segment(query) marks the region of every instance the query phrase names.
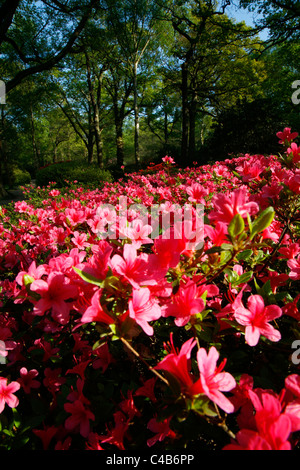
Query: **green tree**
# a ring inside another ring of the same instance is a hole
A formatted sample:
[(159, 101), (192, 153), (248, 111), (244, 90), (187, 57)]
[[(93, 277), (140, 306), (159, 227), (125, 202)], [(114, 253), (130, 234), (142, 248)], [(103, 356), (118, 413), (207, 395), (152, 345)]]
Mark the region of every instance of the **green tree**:
[(243, 24), (237, 24), (228, 18), (225, 12), (229, 2), (225, 2), (217, 9), (215, 2), (194, 0), (192, 1), (179, 3), (176, 7), (170, 6), (170, 17), (176, 36), (175, 53), (180, 62), (181, 74), (182, 126), (181, 153), (181, 163), (189, 165), (197, 158), (197, 140), (196, 131), (200, 124), (199, 117), (207, 115), (215, 116), (226, 105), (253, 93), (252, 88), (256, 86), (261, 78), (262, 70), (255, 54), (261, 46), (257, 37), (252, 38), (252, 31)]
[(18, 69), (13, 76), (3, 76), (6, 80), (6, 87), (7, 93), (28, 77), (44, 71), (50, 70), (72, 51), (90, 18), (95, 8), (99, 8), (99, 0), (72, 2), (72, 6), (53, 0), (41, 0), (38, 5), (32, 0), (26, 0), (16, 1), (6, 0), (1, 8), (3, 15), (0, 26), (1, 52), (8, 61), (12, 56), (18, 63)]
[[(74, 1), (71, 5), (67, 2), (62, 2), (55, 0), (42, 0), (38, 2), (31, 0), (23, 0), (17, 1), (5, 0), (0, 7), (0, 50), (1, 54), (0, 71), (1, 79), (5, 82), (8, 99), (13, 90), (27, 79), (43, 72), (50, 70), (69, 54), (84, 30), (93, 12), (100, 8), (99, 0)], [(4, 194), (3, 185), (3, 169), (9, 159), (6, 153), (7, 143), (3, 140), (5, 136), (2, 125), (0, 132), (0, 193)]]
[(257, 30), (268, 29), (270, 32), (270, 44), (279, 43), (283, 43), (287, 41), (299, 40), (300, 28), (300, 6), (299, 1), (289, 0), (240, 0), (240, 7), (247, 8), (251, 11), (256, 11), (260, 14), (260, 18), (256, 22)]
[(139, 141), (140, 131), (139, 88), (138, 79), (140, 71), (143, 69), (143, 62), (147, 56), (147, 70), (151, 64), (150, 57), (153, 58), (153, 53), (157, 44), (157, 31), (155, 26), (158, 15), (158, 11), (157, 4), (152, 0), (118, 0), (120, 1), (107, 2), (109, 8), (108, 21), (108, 26), (112, 28), (119, 45), (122, 56), (129, 75), (132, 79), (133, 87), (134, 132), (134, 154), (136, 166), (140, 166), (140, 156)]

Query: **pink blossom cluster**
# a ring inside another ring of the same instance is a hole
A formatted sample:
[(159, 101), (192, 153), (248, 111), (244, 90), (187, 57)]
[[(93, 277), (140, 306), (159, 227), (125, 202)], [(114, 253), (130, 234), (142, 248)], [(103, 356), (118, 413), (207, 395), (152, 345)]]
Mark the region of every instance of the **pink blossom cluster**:
[[(291, 361), (291, 343), (298, 338), (300, 259), (300, 147), (294, 142), (298, 135), (287, 128), (277, 135), (284, 150), (278, 155), (245, 155), (208, 165), (178, 169), (171, 157), (164, 157), (162, 169), (153, 174), (132, 173), (114, 183), (106, 183), (98, 190), (87, 190), (79, 186), (66, 192), (55, 188), (40, 188), (40, 198), (15, 203), (12, 209), (1, 208), (0, 237), (1, 277), (0, 339), (6, 346), (0, 366), (0, 410), (12, 424), (18, 412), (26, 417), (24, 423), (12, 426), (2, 441), (7, 441), (7, 448), (13, 448), (13, 442), (26, 448), (33, 439), (35, 448), (62, 450), (74, 449), (106, 450), (112, 447), (124, 450), (145, 446), (187, 446), (186, 428), (196, 425), (194, 446), (203, 435), (202, 424), (225, 431), (218, 446), (225, 449), (264, 450), (293, 450), (297, 445), (297, 433), (300, 429), (300, 377), (297, 365)], [(178, 237), (176, 222), (152, 238), (149, 220), (139, 211), (138, 204), (148, 209), (159, 203), (162, 213), (160, 223), (166, 215), (174, 222), (178, 206), (202, 204), (204, 208), (203, 244), (189, 243), (195, 228), (192, 221), (186, 225), (186, 232)], [(125, 195), (128, 203), (125, 223), (120, 216), (116, 222), (111, 206), (119, 214), (124, 215), (123, 199)], [(112, 224), (118, 236), (112, 238), (100, 236)]]

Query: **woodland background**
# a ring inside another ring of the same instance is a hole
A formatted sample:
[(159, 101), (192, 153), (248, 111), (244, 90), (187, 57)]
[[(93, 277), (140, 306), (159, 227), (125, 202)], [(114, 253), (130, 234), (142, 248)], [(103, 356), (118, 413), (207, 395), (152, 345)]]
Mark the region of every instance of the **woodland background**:
[[(107, 169), (116, 177), (127, 171), (160, 161), (166, 155), (172, 156), (180, 167), (217, 161), (243, 153), (270, 153), (277, 151), (276, 131), (285, 127), (300, 129), (299, 104), (292, 102), (293, 86), (299, 79), (299, 2), (287, 0), (278, 1), (244, 0), (239, 1), (163, 0), (5, 0), (0, 3), (0, 77), (6, 88), (6, 103), (0, 105), (0, 190), (35, 179), (40, 168), (59, 162), (69, 162), (70, 168), (80, 167), (83, 172), (89, 169)], [(254, 27), (236, 20), (228, 13), (245, 9), (253, 13)]]

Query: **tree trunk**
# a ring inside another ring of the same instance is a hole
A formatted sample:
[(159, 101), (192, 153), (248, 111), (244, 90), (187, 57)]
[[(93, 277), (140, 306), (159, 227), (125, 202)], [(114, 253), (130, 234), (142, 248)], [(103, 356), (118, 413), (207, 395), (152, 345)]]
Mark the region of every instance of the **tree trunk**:
[(5, 171), (6, 157), (5, 152), (4, 131), (4, 113), (3, 106), (1, 111), (0, 136), (0, 198), (7, 196), (7, 192), (4, 187), (4, 178)]
[(191, 101), (189, 109), (189, 134), (188, 155), (188, 160), (187, 162), (189, 166), (196, 158), (196, 121), (197, 101), (197, 97), (195, 93), (193, 92)]
[(124, 150), (123, 129), (123, 119), (120, 117), (116, 118), (115, 117), (116, 137), (116, 146), (117, 166), (119, 167), (123, 166), (124, 162)]
[(100, 128), (100, 125), (99, 110), (97, 105), (95, 105), (94, 123), (95, 135), (96, 148), (97, 156), (97, 162), (99, 166), (99, 167), (103, 168), (103, 152), (102, 131), (103, 129)]
[(99, 167), (103, 168), (103, 150), (102, 135), (101, 137), (102, 130), (100, 126), (100, 109), (101, 91), (102, 73), (100, 74), (97, 93), (96, 93), (94, 85), (92, 81), (92, 73), (89, 55), (86, 50), (85, 52), (87, 71), (87, 76), (89, 92), (89, 96), (93, 111), (93, 123), (95, 139), (97, 156), (97, 162)]
[(135, 149), (134, 147), (135, 155), (135, 162), (137, 167), (141, 166), (140, 165), (139, 141), (139, 112), (138, 103), (137, 82), (137, 69), (138, 63), (137, 60), (134, 64), (134, 77), (133, 81), (134, 93), (134, 108), (135, 126), (134, 139)]
[(30, 106), (31, 120), (31, 127), (32, 141), (34, 160), (36, 171), (39, 167), (43, 166), (44, 162), (42, 161), (40, 153), (36, 140), (35, 130), (35, 126), (34, 119), (33, 110), (32, 106)]
[(168, 142), (169, 135), (168, 126), (168, 113), (165, 107), (164, 112), (164, 146), (166, 149)]
[(188, 64), (187, 60), (181, 65), (182, 71), (182, 111), (182, 129), (181, 152), (181, 159), (182, 163), (186, 163), (188, 158), (188, 151), (189, 129), (189, 121), (188, 98)]
[(94, 141), (94, 136), (93, 132), (89, 132), (88, 134), (87, 141), (85, 141), (85, 142), (87, 149), (87, 155), (88, 163), (91, 164), (93, 160)]
[(1, 132), (0, 135), (0, 198), (3, 198), (7, 196), (7, 192), (4, 187), (3, 174), (4, 153), (2, 135), (1, 137)]

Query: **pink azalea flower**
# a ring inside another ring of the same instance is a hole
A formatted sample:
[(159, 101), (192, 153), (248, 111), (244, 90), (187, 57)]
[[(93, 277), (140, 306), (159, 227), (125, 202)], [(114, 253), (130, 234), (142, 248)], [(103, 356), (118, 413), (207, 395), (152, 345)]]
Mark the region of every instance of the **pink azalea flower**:
[(101, 240), (97, 245), (92, 247), (93, 254), (92, 256), (85, 265), (83, 271), (88, 274), (90, 274), (98, 279), (105, 279), (108, 269), (110, 256), (113, 250), (109, 243), (105, 240)]
[(286, 183), (290, 190), (294, 192), (296, 194), (300, 194), (300, 169), (298, 169), (287, 179)]
[(300, 398), (300, 375), (296, 374), (292, 374), (285, 378), (285, 387), (289, 390), (298, 398)]
[(233, 218), (236, 214), (240, 214), (243, 218), (247, 218), (247, 212), (250, 216), (255, 214), (259, 211), (259, 207), (257, 203), (248, 201), (248, 191), (244, 188), (238, 188), (227, 195), (220, 193), (214, 196), (212, 201), (213, 205), (213, 209), (209, 215), (209, 220), (223, 222), (229, 224)]
[(96, 322), (103, 323), (107, 325), (113, 324), (114, 323), (114, 319), (107, 314), (103, 309), (101, 305), (100, 300), (102, 293), (102, 289), (98, 289), (94, 294), (91, 300), (91, 304), (85, 311), (81, 319), (81, 322), (84, 323)]
[(135, 391), (135, 395), (138, 396), (144, 396), (148, 397), (154, 404), (157, 401), (154, 390), (157, 379), (154, 376), (153, 378), (146, 380), (144, 384)]
[(264, 451), (268, 450), (272, 450), (271, 445), (267, 442), (265, 438), (260, 435), (255, 431), (246, 429), (242, 429), (244, 430), (239, 431), (236, 436), (236, 440), (229, 444), (224, 447), (223, 450), (264, 450)]
[(176, 238), (173, 229), (172, 229), (166, 231), (163, 235), (155, 239), (154, 244), (154, 249), (155, 257), (151, 257), (150, 261), (152, 264), (152, 269), (155, 269), (155, 265), (157, 266), (156, 269), (161, 271), (165, 270), (164, 275), (169, 268), (175, 268), (178, 264), (180, 260), (180, 256), (184, 251), (186, 247), (186, 241), (182, 238)]
[(175, 163), (174, 159), (172, 157), (166, 156), (162, 158), (162, 160), (164, 163), (171, 164)]
[(125, 278), (134, 288), (138, 289), (142, 283), (144, 285), (156, 284), (155, 280), (151, 278), (151, 274), (148, 273), (149, 269), (148, 262), (148, 255), (144, 253), (138, 256), (136, 247), (130, 243), (124, 245), (123, 252), (123, 257), (117, 254), (113, 256), (109, 263), (113, 271), (123, 278)]
[(135, 416), (140, 417), (141, 415), (140, 411), (137, 408), (134, 402), (133, 396), (133, 392), (129, 389), (127, 393), (127, 398), (123, 397), (125, 398), (119, 403), (119, 407), (123, 413), (127, 416), (127, 417), (131, 422), (133, 420)]
[(72, 208), (67, 208), (65, 212), (66, 218), (67, 223), (71, 225), (72, 226), (76, 226), (86, 221), (86, 215), (84, 210), (80, 210)]
[(135, 320), (138, 325), (143, 329), (145, 333), (151, 336), (154, 332), (153, 328), (147, 322), (156, 320), (161, 317), (161, 309), (157, 301), (153, 298), (149, 289), (145, 287), (140, 289), (133, 289), (132, 297), (129, 301), (129, 317)]
[(60, 191), (56, 189), (54, 189), (50, 191), (49, 194), (50, 196), (55, 197), (59, 195), (60, 195)]
[(285, 398), (287, 398), (287, 402), (284, 410), (284, 414), (289, 417), (291, 424), (291, 432), (296, 432), (300, 430), (300, 376), (296, 374), (293, 374), (285, 378), (285, 387), (287, 391)]
[(198, 183), (195, 183), (190, 186), (186, 188), (186, 191), (189, 196), (188, 200), (191, 202), (196, 202), (200, 204), (204, 204), (205, 202), (205, 196), (207, 196), (208, 192), (208, 190)]
[(50, 443), (52, 439), (58, 431), (58, 428), (55, 426), (44, 426), (44, 429), (39, 430), (37, 429), (33, 429), (33, 433), (41, 439), (43, 447), (43, 450), (48, 450)]
[(293, 140), (298, 137), (298, 133), (296, 132), (291, 133), (291, 128), (286, 128), (282, 131), (284, 132), (279, 132), (276, 134), (279, 139), (279, 143), (282, 144), (290, 143)]
[(81, 400), (76, 400), (72, 403), (64, 403), (64, 410), (72, 415), (66, 419), (65, 424), (65, 428), (70, 431), (72, 431), (79, 427), (79, 432), (83, 437), (87, 438), (90, 432), (90, 420), (95, 420), (95, 415), (88, 409), (84, 405)]
[(263, 298), (259, 295), (251, 295), (248, 300), (247, 309), (242, 306), (237, 308), (234, 313), (234, 317), (237, 322), (245, 327), (245, 338), (247, 343), (251, 346), (257, 345), (261, 334), (271, 341), (276, 342), (281, 339), (281, 333), (268, 323), (282, 315), (282, 309), (276, 305), (270, 305), (265, 307)]
[(38, 372), (36, 369), (32, 369), (29, 371), (24, 367), (23, 366), (20, 370), (20, 377), (17, 381), (21, 386), (26, 394), (30, 393), (32, 388), (39, 388), (41, 384), (40, 383), (39, 381), (35, 380), (35, 378), (38, 374)]
[(152, 231), (152, 229), (151, 225), (145, 224), (144, 224), (142, 220), (138, 219), (134, 219), (130, 224), (125, 230), (125, 233), (128, 238), (132, 240), (132, 242), (136, 248), (140, 248), (142, 244), (151, 244), (154, 242), (153, 241), (149, 236)]
[(169, 353), (160, 363), (155, 366), (155, 369), (159, 369), (164, 370), (173, 375), (177, 379), (181, 386), (184, 391), (188, 391), (193, 385), (192, 375), (191, 375), (189, 370), (191, 354), (192, 350), (196, 344), (196, 340), (191, 338), (184, 343), (179, 351), (174, 347), (173, 340), (173, 336), (171, 333), (170, 339), (170, 343), (164, 347)]
[(260, 178), (259, 174), (260, 175), (264, 170), (266, 166), (264, 162), (262, 161), (252, 161), (252, 159), (250, 159), (250, 161), (245, 160), (240, 165), (236, 167), (236, 170), (239, 174), (243, 175), (243, 181), (251, 181), (252, 179), (259, 180)]
[(35, 261), (33, 261), (30, 266), (29, 265), (28, 271), (20, 271), (16, 277), (16, 281), (20, 286), (24, 286), (24, 276), (27, 275), (36, 280), (41, 278), (47, 271), (47, 267), (45, 265), (41, 265), (37, 267)]
[(83, 232), (82, 233), (77, 231), (76, 230), (73, 234), (72, 243), (80, 249), (83, 249), (89, 246), (89, 243), (87, 243), (87, 234)]
[(61, 373), (62, 371), (60, 368), (52, 370), (53, 369), (47, 368), (44, 371), (45, 378), (43, 380), (43, 385), (54, 395), (52, 396), (56, 395), (60, 388), (66, 381), (65, 377), (61, 377)]
[(296, 143), (292, 143), (290, 147), (287, 150), (287, 154), (288, 156), (292, 156), (292, 159), (293, 163), (298, 163), (300, 160), (300, 147), (298, 147)]
[(205, 236), (208, 236), (212, 244), (216, 246), (220, 246), (224, 243), (228, 242), (228, 241), (226, 236), (228, 232), (226, 223), (217, 221), (215, 228), (209, 225), (204, 225), (204, 230)]
[(122, 411), (118, 411), (114, 413), (114, 426), (112, 429), (108, 429), (108, 434), (105, 436), (99, 436), (99, 440), (104, 443), (108, 443), (116, 446), (120, 450), (125, 450), (124, 443), (124, 438), (129, 427), (129, 423)]
[(8, 384), (8, 380), (6, 378), (0, 377), (0, 412), (1, 414), (4, 409), (6, 403), (10, 408), (15, 408), (17, 407), (19, 403), (19, 399), (13, 393), (20, 389), (20, 384), (17, 382), (13, 381)]
[(92, 363), (92, 367), (95, 369), (101, 369), (103, 373), (105, 372), (108, 367), (111, 363), (115, 362), (115, 360), (111, 353), (110, 354), (109, 348), (107, 343), (104, 344), (94, 350), (93, 353), (96, 357)]
[(272, 450), (291, 450), (291, 445), (288, 440), (289, 436), (292, 431), (291, 422), (289, 416), (282, 412), (282, 406), (280, 400), (272, 394), (264, 391), (261, 393), (257, 393), (249, 389), (249, 395), (255, 409), (255, 421), (258, 433), (268, 442)]
[(175, 318), (175, 324), (180, 327), (186, 325), (190, 320), (191, 316), (196, 314), (202, 312), (205, 307), (205, 301), (201, 298), (197, 298), (197, 286), (194, 282), (190, 282), (185, 286), (181, 286), (178, 291), (173, 297), (172, 303), (166, 305), (163, 309), (163, 317), (174, 316)]
[(35, 280), (31, 285), (31, 291), (35, 292), (41, 296), (40, 300), (36, 301), (34, 306), (33, 313), (36, 315), (43, 315), (46, 311), (51, 310), (53, 316), (59, 323), (66, 324), (69, 317), (69, 312), (71, 308), (71, 304), (66, 302), (68, 300), (77, 297), (77, 287), (69, 283), (66, 277), (61, 273), (51, 272), (48, 277), (47, 281), (43, 280)]
[(300, 252), (300, 245), (298, 242), (292, 243), (289, 242), (289, 244), (285, 246), (283, 246), (277, 251), (281, 254), (280, 258), (293, 259), (297, 257), (297, 256)]
[(146, 444), (150, 447), (157, 443), (157, 442), (161, 442), (168, 437), (172, 439), (176, 438), (176, 433), (172, 430), (170, 429), (170, 425), (171, 417), (161, 421), (157, 421), (157, 419), (156, 418), (152, 418), (148, 423), (147, 428), (151, 431), (155, 433), (156, 433), (154, 437), (148, 439)]
[(240, 378), (239, 382), (236, 386), (231, 392), (232, 392), (232, 396), (230, 399), (234, 406), (235, 411), (244, 406), (247, 406), (249, 402), (249, 396), (248, 391), (253, 389), (253, 386), (254, 382), (252, 377), (247, 374), (242, 374)]
[(295, 259), (291, 259), (287, 261), (287, 264), (290, 269), (289, 277), (293, 280), (299, 280), (300, 278), (300, 256), (299, 256)]
[(285, 315), (288, 315), (294, 318), (298, 321), (300, 321), (300, 312), (298, 308), (298, 302), (300, 298), (300, 294), (298, 294), (292, 302), (289, 302), (282, 307), (282, 310)]
[(219, 358), (219, 354), (214, 346), (210, 348), (208, 354), (204, 348), (200, 348), (197, 353), (197, 360), (200, 373), (200, 378), (194, 385), (191, 390), (192, 393), (203, 393), (223, 410), (227, 413), (232, 413), (234, 410), (234, 406), (228, 398), (226, 398), (222, 392), (228, 392), (235, 388), (236, 382), (232, 375), (226, 372), (221, 372), (225, 366), (227, 360), (223, 360), (221, 364), (217, 367), (217, 362)]

